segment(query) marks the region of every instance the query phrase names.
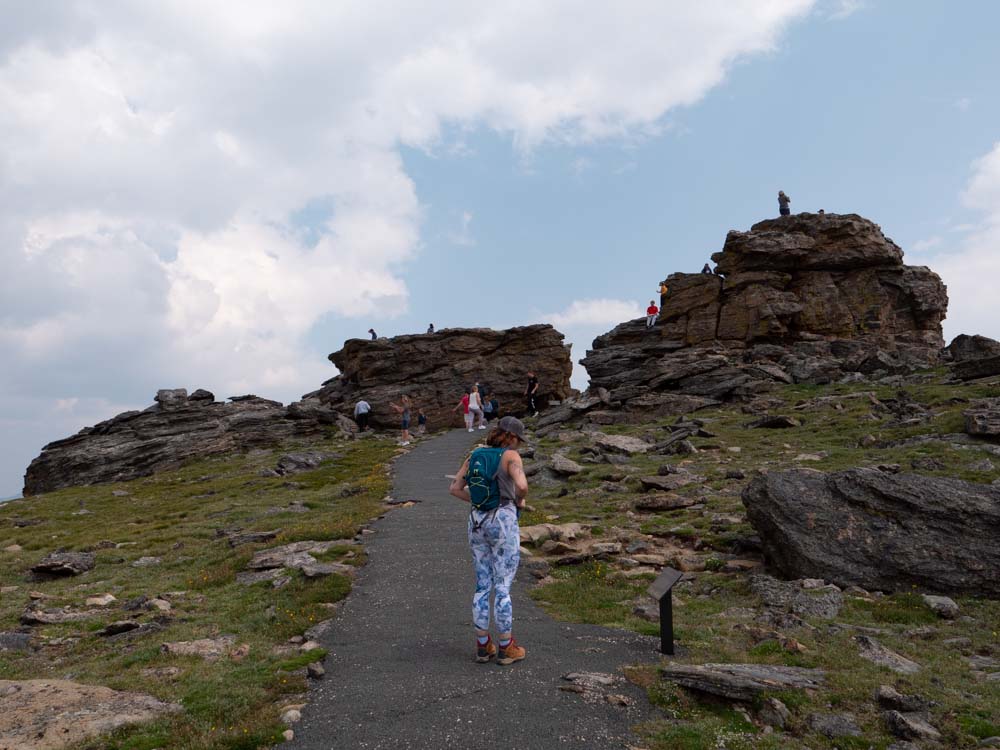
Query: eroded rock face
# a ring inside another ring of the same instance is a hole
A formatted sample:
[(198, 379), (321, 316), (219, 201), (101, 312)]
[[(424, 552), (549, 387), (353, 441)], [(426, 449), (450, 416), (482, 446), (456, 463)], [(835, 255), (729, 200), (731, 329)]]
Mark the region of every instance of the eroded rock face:
[(818, 577), (842, 586), (857, 585), (870, 590), (892, 591), (912, 588), (956, 594), (1000, 596), (1000, 581), (995, 572), (1000, 564), (1000, 487), (906, 473), (890, 474), (872, 469), (853, 469), (829, 474), (805, 468), (757, 475), (742, 494), (748, 518), (762, 539), (765, 560), (787, 578)]
[(226, 403), (216, 401), (210, 392), (200, 389), (189, 395), (185, 389), (166, 389), (158, 392), (153, 406), (141, 411), (126, 412), (106, 421), (84, 429), (74, 436), (48, 444), (28, 468), (25, 477), (24, 495), (36, 495), (66, 487), (129, 480), (177, 467), (189, 459), (271, 445), (290, 438), (304, 438), (321, 435), (325, 429), (317, 419), (293, 417), (281, 403), (253, 396), (233, 397)]
[(76, 683), (64, 680), (36, 680), (14, 681), (0, 680), (0, 696), (4, 709), (0, 714), (0, 750), (56, 750), (127, 725), (150, 721), (164, 715), (182, 710), (181, 705), (164, 703), (146, 694), (116, 691), (103, 687)]
[(672, 274), (667, 280), (669, 291), (657, 326), (650, 332), (643, 320), (629, 321), (598, 338), (582, 361), (591, 378), (591, 389), (606, 388), (610, 402), (631, 411), (660, 414), (676, 408), (663, 397), (680, 395), (717, 401), (748, 397), (781, 383), (831, 383), (853, 372), (866, 376), (904, 373), (938, 361), (943, 344), (941, 325), (949, 299), (940, 278), (927, 268), (902, 265), (902, 250), (886, 237), (877, 225), (857, 215), (802, 214), (759, 222), (748, 232), (729, 232), (722, 252), (712, 255), (722, 276), (699, 274)]
[(390, 404), (407, 394), (413, 402), (412, 423), (416, 426), (416, 408), (423, 408), (431, 428), (461, 425), (461, 414), (452, 411), (466, 388), (477, 382), (495, 392), (503, 414), (523, 414), (525, 406), (524, 392), (528, 371), (533, 371), (539, 381), (539, 401), (562, 400), (573, 392), (569, 383), (572, 367), (568, 345), (564, 344), (563, 335), (548, 325), (532, 325), (499, 331), (491, 329), (445, 329), (433, 334), (408, 335), (374, 341), (356, 339), (348, 340), (343, 348), (329, 357), (342, 373), (326, 383), (320, 390), (305, 396), (295, 409), (317, 409), (351, 416), (357, 400), (364, 399), (371, 405), (370, 425), (396, 428), (401, 420)]

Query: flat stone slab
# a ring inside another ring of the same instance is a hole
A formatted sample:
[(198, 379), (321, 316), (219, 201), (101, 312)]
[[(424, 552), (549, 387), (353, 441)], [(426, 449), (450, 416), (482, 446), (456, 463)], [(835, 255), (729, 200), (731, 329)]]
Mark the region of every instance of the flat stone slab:
[(227, 655), (233, 649), (235, 642), (235, 636), (227, 635), (211, 639), (200, 639), (192, 641), (170, 642), (161, 644), (161, 651), (172, 655), (185, 656), (198, 656), (208, 660), (214, 660)]
[(161, 702), (152, 696), (140, 693), (115, 691), (105, 687), (81, 684), (64, 680), (34, 680), (16, 681), (0, 680), (0, 701), (4, 709), (0, 712), (0, 750), (57, 750), (128, 725), (146, 722), (183, 709), (180, 705)]
[(93, 552), (52, 552), (31, 568), (31, 572), (40, 577), (53, 577), (74, 576), (93, 569), (96, 559)]
[(712, 664), (694, 665), (672, 664), (661, 669), (661, 677), (689, 689), (707, 693), (734, 700), (749, 701), (762, 692), (795, 689), (818, 689), (824, 684), (825, 674), (823, 670), (794, 667), (751, 664)]
[(640, 439), (634, 437), (623, 435), (610, 435), (600, 432), (595, 432), (592, 439), (593, 444), (605, 451), (628, 455), (641, 454), (645, 453), (652, 449), (654, 446)]
[(921, 670), (920, 665), (913, 661), (887, 648), (873, 638), (864, 635), (860, 635), (855, 638), (859, 646), (859, 655), (877, 665), (902, 674), (913, 674)]
[(634, 504), (635, 509), (640, 511), (655, 512), (681, 509), (689, 507), (698, 503), (700, 499), (664, 492), (666, 493), (654, 493), (639, 498)]

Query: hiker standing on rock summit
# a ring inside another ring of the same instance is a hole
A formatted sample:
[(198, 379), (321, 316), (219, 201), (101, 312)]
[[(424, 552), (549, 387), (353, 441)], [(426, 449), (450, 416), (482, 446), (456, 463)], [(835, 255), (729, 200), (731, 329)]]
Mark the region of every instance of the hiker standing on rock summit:
[(790, 211), (789, 205), (790, 203), (790, 198), (780, 189), (778, 194), (779, 210), (780, 216), (790, 216)]
[[(475, 566), (476, 586), (473, 601), (473, 620), (476, 630), (477, 643), (476, 662), (485, 663), (496, 656), (498, 664), (507, 665), (525, 658), (526, 650), (514, 641), (512, 633), (513, 616), (510, 589), (518, 568), (520, 551), (518, 512), (524, 505), (528, 487), (521, 457), (516, 449), (526, 442), (524, 426), (521, 420), (508, 416), (501, 419), (487, 437), (487, 446), (475, 449), (456, 474), (450, 486), (450, 494), (470, 504), (468, 536)], [(491, 590), (494, 594), (494, 614), (499, 649), (492, 641), (490, 634), (490, 600)]]

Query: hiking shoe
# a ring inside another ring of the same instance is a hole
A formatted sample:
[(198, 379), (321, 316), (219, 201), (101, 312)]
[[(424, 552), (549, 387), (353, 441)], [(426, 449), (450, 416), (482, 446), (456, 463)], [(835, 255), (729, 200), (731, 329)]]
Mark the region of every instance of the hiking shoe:
[(488, 639), (487, 644), (480, 645), (477, 639), (477, 648), (476, 663), (486, 663), (497, 654), (497, 648), (492, 639)]
[(497, 664), (502, 665), (508, 665), (525, 658), (526, 654), (526, 649), (520, 646), (512, 639), (506, 647), (500, 646), (497, 655)]

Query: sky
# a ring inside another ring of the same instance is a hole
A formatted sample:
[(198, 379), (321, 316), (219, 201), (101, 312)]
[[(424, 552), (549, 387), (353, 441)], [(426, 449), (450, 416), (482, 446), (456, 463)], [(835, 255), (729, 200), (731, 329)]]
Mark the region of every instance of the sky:
[[(373, 326), (382, 336), (455, 326), (503, 327), (549, 321), (567, 335), (577, 361), (595, 336), (642, 312), (660, 280), (675, 271), (697, 271), (733, 230), (774, 215), (778, 188), (792, 196), (792, 210), (862, 213), (905, 249), (907, 263), (929, 266), (943, 276), (951, 299), (944, 335), (974, 332), (1000, 339), (1000, 115), (999, 2), (972, 0), (947, 6), (928, 0), (665, 0), (513, 2), (232, 1), (0, 0), (0, 456), (0, 498), (19, 493), (24, 470), (44, 444), (129, 409), (146, 408), (159, 387), (208, 388), (219, 398), (250, 393), (291, 402), (336, 373), (326, 356)], [(587, 375), (578, 366), (573, 384), (584, 388)]]

